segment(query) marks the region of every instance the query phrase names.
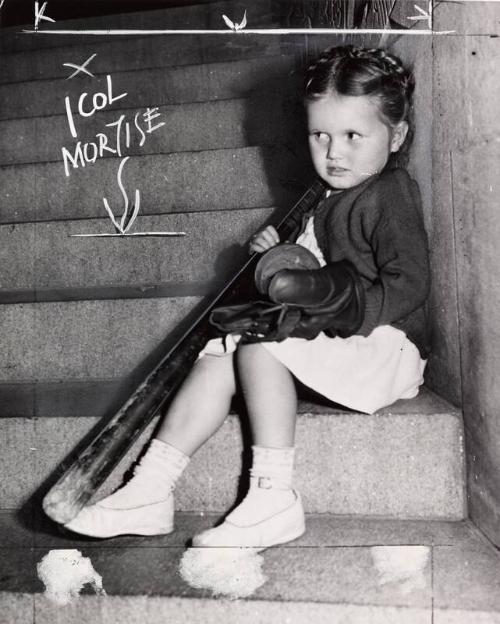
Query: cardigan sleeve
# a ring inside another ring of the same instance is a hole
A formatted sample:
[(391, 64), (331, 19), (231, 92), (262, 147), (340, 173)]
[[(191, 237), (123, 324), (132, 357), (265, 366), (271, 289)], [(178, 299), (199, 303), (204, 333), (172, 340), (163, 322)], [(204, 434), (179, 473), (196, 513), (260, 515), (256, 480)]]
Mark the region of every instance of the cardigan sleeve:
[(416, 183), (401, 169), (392, 174), (388, 182), (378, 185), (377, 192), (371, 195), (370, 204), (363, 213), (365, 235), (369, 240), (377, 273), (373, 280), (365, 280), (365, 289), (366, 301), (364, 322), (357, 333), (367, 337), (376, 326), (395, 323), (402, 320), (424, 304), (429, 292), (430, 276), (427, 238), (421, 213), (420, 196)]

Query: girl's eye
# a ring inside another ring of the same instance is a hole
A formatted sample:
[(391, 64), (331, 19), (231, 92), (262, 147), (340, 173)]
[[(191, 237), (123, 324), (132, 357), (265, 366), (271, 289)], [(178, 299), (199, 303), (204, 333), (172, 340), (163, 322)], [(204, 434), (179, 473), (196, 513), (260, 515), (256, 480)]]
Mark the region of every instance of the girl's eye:
[(347, 138), (350, 140), (357, 140), (362, 137), (361, 136), (359, 133), (353, 131), (347, 133)]
[(317, 141), (321, 143), (327, 143), (329, 140), (328, 134), (323, 132), (319, 132), (319, 131), (313, 133), (313, 136), (316, 140)]

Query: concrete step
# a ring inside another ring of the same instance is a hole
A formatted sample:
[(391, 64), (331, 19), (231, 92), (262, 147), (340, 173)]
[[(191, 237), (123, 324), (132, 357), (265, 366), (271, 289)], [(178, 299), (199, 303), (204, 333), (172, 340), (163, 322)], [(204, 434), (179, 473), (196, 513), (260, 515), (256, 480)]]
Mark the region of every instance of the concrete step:
[[(123, 150), (129, 156), (243, 147), (284, 142), (287, 137), (284, 109), (284, 102), (276, 97), (256, 102), (256, 98), (242, 98), (209, 102), (186, 103), (158, 108), (159, 116), (155, 123), (163, 123), (161, 130), (150, 134), (146, 142), (141, 145), (142, 136), (134, 128), (129, 147)], [(66, 114), (0, 121), (0, 165), (25, 164), (45, 162), (61, 162), (63, 158), (62, 147), (66, 147), (74, 157), (75, 149), (70, 139)], [(96, 135), (104, 131), (109, 139), (108, 145), (116, 151), (117, 126), (105, 127), (124, 116), (121, 140), (125, 147), (125, 124), (127, 119), (133, 121), (136, 110), (124, 110), (103, 112), (89, 119), (79, 127), (79, 139), (83, 144), (96, 141)], [(113, 157), (113, 153), (103, 150), (103, 158)], [(258, 115), (260, 123), (254, 121)], [(71, 161), (68, 167), (72, 170)], [(36, 139), (44, 136), (44, 140)]]
[(0, 262), (3, 268), (0, 290), (0, 303), (20, 303), (32, 301), (58, 301), (76, 299), (127, 297), (204, 295), (218, 291), (248, 258), (247, 242), (250, 236), (266, 222), (274, 211), (270, 208), (250, 209), (138, 217), (131, 232), (179, 231), (187, 233), (185, 237), (172, 238), (156, 237), (102, 238), (69, 237), (74, 234), (113, 232), (110, 219), (43, 222), (0, 226)]
[[(249, 5), (241, 0), (220, 0), (215, 2), (201, 2), (195, 4), (134, 13), (120, 13), (98, 17), (74, 19), (58, 19), (55, 25), (45, 21), (39, 29), (45, 31), (57, 29), (222, 29), (226, 27), (221, 14), (226, 14), (233, 20), (240, 21), (246, 9), (249, 26), (256, 27), (265, 27), (274, 23), (274, 14), (270, 0), (255, 0)], [(30, 50), (40, 50), (88, 43), (89, 36), (74, 36), (31, 34), (22, 33), (23, 27), (15, 26), (2, 29), (2, 37), (0, 37), (0, 51), (7, 52)], [(26, 24), (26, 29), (33, 29), (34, 22)], [(44, 13), (50, 17), (50, 4)], [(64, 17), (63, 9), (59, 8)], [(158, 40), (158, 36), (152, 39)]]
[[(287, 74), (294, 67), (295, 61), (292, 55), (278, 55), (262, 58), (225, 62), (200, 64), (117, 72), (112, 75), (112, 97), (107, 97), (107, 110), (118, 110), (126, 106), (130, 108), (152, 107), (183, 102), (193, 102), (241, 97), (258, 88), (279, 91), (287, 80)], [(70, 80), (63, 78), (31, 81), (0, 85), (0, 119), (12, 119), (53, 115), (58, 112), (65, 115), (65, 97), (69, 97), (75, 114), (81, 93), (85, 92), (89, 94), (83, 105), (85, 112), (90, 111), (94, 93), (109, 93), (106, 75), (101, 74), (94, 77), (86, 76)], [(76, 115), (75, 124), (79, 124), (82, 116)], [(117, 99), (123, 93), (127, 94), (125, 98)]]
[[(143, 71), (147, 69), (228, 61), (257, 57), (274, 56), (280, 52), (282, 39), (275, 35), (248, 35), (242, 36), (198, 35), (116, 37), (88, 37), (81, 43), (33, 51), (29, 50), (2, 54), (2, 72), (0, 76), (0, 84), (59, 78), (67, 79), (75, 70), (67, 67), (63, 63), (83, 64), (89, 57), (96, 55), (85, 68), (95, 75), (134, 70)], [(86, 74), (80, 73), (77, 80)]]
[[(216, 521), (213, 516), (177, 514), (177, 531), (169, 536), (150, 538), (119, 538), (103, 541), (84, 540), (74, 536), (59, 534), (48, 524), (30, 530), (23, 528), (5, 513), (2, 520), (8, 547), (4, 547), (0, 564), (0, 598), (2, 623), (34, 624), (32, 613), (36, 613), (36, 624), (107, 624), (114, 622), (133, 624), (193, 623), (214, 624), (225, 622), (241, 624), (332, 624), (496, 624), (500, 621), (499, 554), (469, 522), (394, 521), (364, 518), (360, 519), (322, 515), (307, 516), (307, 533), (295, 542), (262, 552), (257, 560), (266, 581), (248, 597), (233, 601), (224, 595), (212, 596), (212, 590), (192, 588), (178, 573), (187, 540)], [(62, 607), (44, 595), (44, 586), (37, 576), (36, 565), (52, 550), (60, 550), (76, 549), (88, 559), (101, 578), (107, 596), (94, 596), (92, 588)], [(220, 576), (226, 584), (246, 572), (243, 566), (228, 569), (219, 563)], [(214, 563), (223, 562), (223, 553), (213, 552)]]
[[(136, 188), (140, 191), (140, 211), (141, 215), (208, 210), (231, 210), (235, 208), (281, 206), (289, 205), (304, 187), (304, 162), (284, 146), (270, 147), (253, 147), (132, 157), (125, 165), (122, 174), (123, 183), (132, 202)], [(121, 215), (124, 203), (117, 181), (120, 158), (107, 158), (99, 162), (74, 170), (66, 178), (62, 162), (7, 166), (0, 168), (0, 199), (2, 206), (0, 223), (98, 218), (107, 215), (102, 200), (106, 197), (114, 213)]]
[[(336, 407), (301, 402), (297, 426), (296, 486), (302, 494), (306, 510), (315, 513), (353, 514), (399, 518), (418, 518), (461, 519), (465, 517), (466, 503), (464, 491), (462, 422), (460, 412), (425, 388), (415, 400), (398, 402), (374, 415), (359, 414)], [(133, 383), (95, 385), (93, 391), (86, 381), (86, 387), (77, 383), (3, 387), (2, 402), (12, 414), (23, 405), (14, 398), (21, 395), (28, 410), (24, 415), (0, 418), (1, 437), (5, 450), (0, 460), (0, 467), (4, 478), (0, 487), (0, 508), (13, 508), (37, 500), (59, 473), (57, 467), (97, 422), (102, 413), (110, 413), (125, 400)], [(176, 508), (186, 511), (223, 511), (228, 509), (245, 488), (248, 465), (248, 424), (232, 414), (217, 433), (194, 457), (179, 484), (176, 495)], [(153, 430), (152, 422), (95, 497), (99, 499), (117, 486)], [(83, 401), (77, 400), (86, 393), (88, 398)]]

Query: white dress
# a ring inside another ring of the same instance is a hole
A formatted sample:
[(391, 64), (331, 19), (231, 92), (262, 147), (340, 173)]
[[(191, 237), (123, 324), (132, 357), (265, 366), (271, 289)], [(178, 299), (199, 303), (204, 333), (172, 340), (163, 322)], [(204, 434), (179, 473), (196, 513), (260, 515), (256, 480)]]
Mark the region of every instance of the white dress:
[[(330, 338), (322, 332), (312, 340), (300, 338), (289, 338), (281, 342), (261, 342), (263, 346), (288, 368), (293, 375), (305, 385), (330, 400), (352, 409), (368, 413), (373, 413), (399, 399), (416, 397), (422, 383), (426, 360), (421, 359), (419, 350), (406, 336), (404, 332), (389, 325), (376, 327), (367, 337), (356, 335), (346, 338)], [(228, 355), (236, 349), (239, 336), (227, 336), (209, 341), (199, 357)], [(314, 253), (323, 267), (326, 263), (318, 246), (314, 232), (314, 217), (310, 217), (305, 230), (299, 237), (296, 242)]]

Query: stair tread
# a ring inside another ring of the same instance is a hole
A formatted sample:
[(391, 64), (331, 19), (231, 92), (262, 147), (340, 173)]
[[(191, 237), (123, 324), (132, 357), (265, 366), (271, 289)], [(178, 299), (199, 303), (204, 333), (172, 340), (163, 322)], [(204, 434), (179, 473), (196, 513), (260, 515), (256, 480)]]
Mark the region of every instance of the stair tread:
[[(86, 417), (96, 417), (108, 411), (113, 405), (118, 406), (127, 397), (126, 392), (142, 380), (138, 376), (124, 379), (86, 380), (71, 380), (33, 383), (35, 382), (0, 383), (0, 418), (34, 418), (55, 417), (59, 418)], [(418, 396), (412, 399), (403, 399), (378, 411), (378, 415), (392, 415), (416, 417), (442, 414), (460, 418), (461, 410), (423, 386)], [(300, 400), (298, 406), (298, 414), (302, 416), (309, 415), (341, 415), (357, 413), (328, 402), (323, 403)]]
[[(248, 259), (247, 241), (272, 215), (274, 208), (248, 208), (223, 211), (159, 215), (152, 217), (139, 216), (133, 226), (132, 232), (185, 232), (186, 236), (169, 238), (161, 237), (98, 238), (72, 237), (73, 234), (114, 232), (110, 219), (40, 222), (12, 225), (0, 225), (0, 256), (3, 260), (4, 269), (0, 289), (0, 303), (13, 303), (17, 299), (21, 301), (54, 301), (67, 299), (66, 290), (74, 300), (80, 291), (80, 299), (106, 298), (113, 299), (123, 291), (138, 296), (160, 296), (162, 291), (174, 297), (176, 285), (184, 295), (191, 290), (193, 294), (208, 294), (217, 292)], [(101, 296), (93, 296), (101, 290)]]
[[(301, 163), (282, 146), (246, 147), (154, 155), (143, 155), (129, 159), (124, 176), (128, 188), (140, 190), (140, 215), (211, 210), (231, 210), (235, 208), (290, 205), (304, 187), (304, 178), (297, 182), (294, 172)], [(63, 162), (5, 166), (0, 169), (3, 178), (0, 195), (3, 206), (2, 221), (7, 223), (97, 218), (104, 216), (103, 197), (107, 198), (114, 211), (120, 216), (123, 204), (117, 182), (118, 158), (104, 158), (95, 169), (91, 165), (73, 172), (69, 177), (65, 177)]]
[(223, 37), (216, 35), (177, 35), (173, 37), (132, 37), (108, 38), (100, 37), (80, 43), (33, 51), (19, 51), (2, 55), (2, 73), (0, 77), (0, 84), (10, 84), (29, 81), (61, 78), (66, 79), (74, 70), (64, 66), (64, 62), (82, 62), (94, 55), (87, 68), (96, 76), (100, 74), (115, 73), (120, 71), (141, 70), (185, 65), (262, 57), (279, 53), (282, 45), (282, 38), (275, 35), (247, 35), (243, 38)]
[[(276, 51), (271, 55), (259, 58), (225, 60), (187, 65), (174, 65), (163, 68), (152, 68), (139, 71), (135, 69), (113, 73), (111, 77), (113, 102), (107, 104), (106, 110), (118, 111), (125, 107), (137, 109), (178, 103), (203, 101), (241, 97), (257, 88), (262, 90), (264, 84), (271, 92), (273, 85), (275, 93), (286, 83), (290, 84), (288, 73), (296, 63), (294, 56)], [(98, 92), (108, 93), (107, 73), (89, 77), (90, 82), (70, 81), (64, 78), (33, 80), (9, 84), (0, 84), (0, 119), (18, 119), (54, 115), (55, 110), (65, 112), (64, 97), (69, 96), (76, 123), (83, 122), (75, 108), (84, 89), (92, 95)], [(126, 97), (119, 98), (124, 92)]]
[[(176, 152), (195, 152), (204, 150), (229, 149), (257, 145), (270, 145), (285, 140), (285, 123), (280, 105), (262, 101), (259, 108), (261, 123), (247, 123), (251, 107), (255, 116), (255, 103), (246, 97), (220, 100), (160, 106), (158, 110), (163, 127), (161, 131), (152, 135), (144, 145), (139, 144), (139, 136), (126, 151), (128, 156), (141, 156), (151, 154), (164, 154)], [(61, 162), (63, 158), (61, 148), (65, 145), (70, 152), (74, 151), (67, 141), (68, 137), (67, 122), (63, 114), (42, 117), (0, 121), (0, 166), (22, 165), (49, 162)], [(82, 129), (80, 138), (82, 142), (95, 140), (96, 135), (105, 129), (105, 124), (114, 122), (123, 115), (128, 119), (132, 119), (136, 109), (125, 109), (111, 112), (104, 112), (98, 117), (89, 118)], [(35, 136), (45, 136), (48, 140), (41, 142), (33, 141)], [(109, 131), (110, 145), (116, 144), (113, 135)], [(104, 153), (103, 158), (114, 157), (108, 153)]]
[[(0, 562), (0, 591), (37, 595), (37, 622), (50, 622), (59, 607), (39, 595), (44, 589), (36, 574), (36, 565), (50, 549), (76, 549), (89, 558), (95, 570), (101, 575), (108, 597), (103, 600), (87, 594), (63, 609), (65, 622), (109, 622), (102, 613), (126, 614), (128, 623), (140, 622), (138, 611), (146, 605), (140, 598), (148, 596), (148, 623), (155, 623), (168, 615), (171, 621), (212, 622), (212, 618), (242, 615), (238, 622), (272, 622), (277, 614), (290, 616), (290, 622), (330, 622), (327, 616), (349, 614), (352, 624), (381, 623), (429, 624), (431, 619), (422, 617), (434, 610), (435, 622), (496, 622), (496, 620), (437, 619), (459, 611), (500, 612), (499, 572), (500, 556), (470, 522), (393, 521), (368, 518), (340, 518), (330, 514), (308, 515), (306, 534), (294, 542), (264, 551), (262, 569), (268, 580), (248, 598), (230, 602), (221, 597), (214, 601), (210, 590), (193, 589), (176, 572), (187, 541), (194, 534), (212, 525), (216, 518), (210, 515), (177, 514), (176, 520), (179, 530), (170, 535), (150, 538), (125, 537), (102, 541), (83, 538), (69, 533), (62, 533), (51, 523), (43, 520), (23, 530), (8, 512), (0, 513), (0, 537), (11, 537), (15, 527), (24, 532), (25, 541), (15, 544), (11, 539)], [(173, 619), (184, 613), (186, 619)]]

